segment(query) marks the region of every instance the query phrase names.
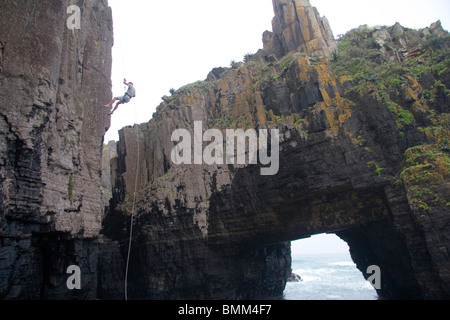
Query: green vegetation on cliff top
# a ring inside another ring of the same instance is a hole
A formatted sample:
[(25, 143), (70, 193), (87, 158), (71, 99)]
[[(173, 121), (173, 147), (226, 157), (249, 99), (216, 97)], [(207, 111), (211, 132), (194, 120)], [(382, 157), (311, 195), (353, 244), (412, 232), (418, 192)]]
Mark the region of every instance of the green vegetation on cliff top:
[[(421, 45), (414, 43), (409, 44), (411, 51), (417, 49), (416, 54), (399, 62), (398, 59), (391, 61), (387, 60), (380, 49), (380, 45), (373, 33), (374, 31), (370, 29), (364, 30), (353, 30), (342, 36), (338, 41), (338, 45), (339, 51), (333, 55), (331, 66), (332, 71), (336, 75), (347, 75), (354, 85), (356, 89), (361, 89), (368, 84), (371, 84), (380, 91), (384, 92), (387, 88), (395, 90), (405, 85), (407, 75), (419, 78), (427, 72), (432, 72), (437, 78), (446, 72), (450, 72), (450, 35), (442, 36), (428, 36), (425, 42)], [(390, 47), (396, 48), (395, 43), (391, 43)], [(438, 83), (437, 86), (442, 85)]]

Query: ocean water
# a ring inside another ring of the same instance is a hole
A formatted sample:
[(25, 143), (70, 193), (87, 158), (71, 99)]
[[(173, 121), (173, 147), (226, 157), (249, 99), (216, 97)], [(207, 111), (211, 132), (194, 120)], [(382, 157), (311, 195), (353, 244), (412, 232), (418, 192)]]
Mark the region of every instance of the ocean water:
[(362, 274), (356, 267), (349, 254), (323, 254), (319, 255), (297, 255), (292, 257), (292, 271), (302, 277), (303, 281), (296, 283), (287, 283), (283, 299), (286, 300), (377, 300), (378, 298), (375, 290), (370, 283), (365, 280)]

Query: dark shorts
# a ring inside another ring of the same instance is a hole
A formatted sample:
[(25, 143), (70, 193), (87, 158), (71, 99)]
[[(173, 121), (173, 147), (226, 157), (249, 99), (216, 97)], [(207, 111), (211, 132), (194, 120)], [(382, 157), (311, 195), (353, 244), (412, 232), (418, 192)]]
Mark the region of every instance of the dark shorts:
[(120, 102), (125, 104), (126, 103), (130, 102), (131, 98), (130, 96), (126, 94), (126, 95), (119, 97), (118, 98)]

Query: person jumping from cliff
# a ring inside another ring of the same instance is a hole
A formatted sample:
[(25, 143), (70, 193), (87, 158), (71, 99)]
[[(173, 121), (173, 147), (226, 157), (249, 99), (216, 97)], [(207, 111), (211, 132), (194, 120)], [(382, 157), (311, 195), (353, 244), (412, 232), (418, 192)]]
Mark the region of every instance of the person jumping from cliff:
[(111, 101), (111, 102), (104, 106), (106, 108), (110, 108), (113, 104), (114, 102), (118, 101), (115, 106), (113, 110), (109, 113), (109, 115), (113, 115), (113, 114), (121, 104), (125, 104), (130, 102), (130, 100), (136, 96), (136, 91), (133, 82), (127, 82), (125, 78), (124, 80), (124, 84), (128, 86), (127, 92), (122, 96), (118, 97), (114, 97)]

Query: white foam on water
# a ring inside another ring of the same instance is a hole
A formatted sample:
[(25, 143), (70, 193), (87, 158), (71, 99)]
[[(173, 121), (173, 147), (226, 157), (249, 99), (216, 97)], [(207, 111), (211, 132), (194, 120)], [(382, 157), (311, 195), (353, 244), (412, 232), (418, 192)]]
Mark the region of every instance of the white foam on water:
[(303, 281), (300, 282), (307, 282), (320, 281), (320, 277), (310, 276), (304, 275), (306, 276), (303, 276), (301, 277)]
[(377, 300), (376, 290), (366, 281), (349, 256), (309, 255), (305, 255), (298, 259), (293, 259), (292, 264), (293, 272), (301, 277), (303, 281), (296, 283), (289, 283), (286, 285), (285, 296), (285, 300)]
[(336, 266), (355, 266), (356, 268), (356, 264), (353, 262), (345, 261), (341, 261), (343, 262), (336, 262), (330, 263), (327, 265)]

